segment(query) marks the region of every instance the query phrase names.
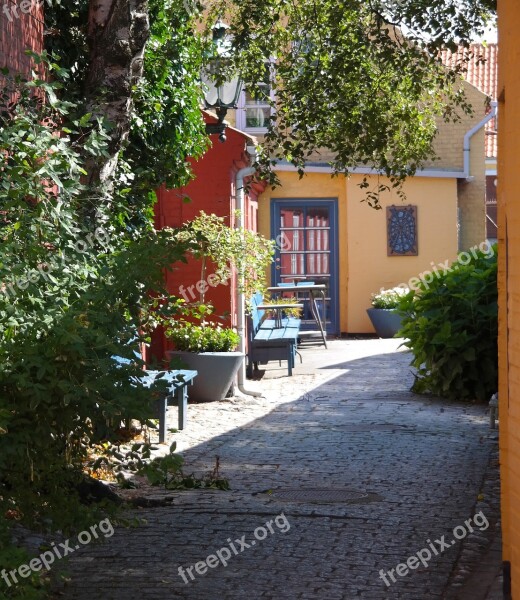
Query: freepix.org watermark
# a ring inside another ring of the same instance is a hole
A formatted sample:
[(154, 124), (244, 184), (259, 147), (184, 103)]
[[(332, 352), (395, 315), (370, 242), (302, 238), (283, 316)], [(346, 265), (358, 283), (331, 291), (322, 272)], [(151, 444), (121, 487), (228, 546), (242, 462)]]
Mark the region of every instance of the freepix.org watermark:
[(438, 264), (431, 262), (432, 270), (425, 271), (417, 276), (410, 278), (407, 283), (402, 283), (396, 286), (399, 288), (416, 290), (420, 289), (421, 284), (428, 289), (430, 284), (437, 278), (439, 278), (449, 272), (457, 269), (459, 265), (465, 266), (469, 264), (473, 258), (477, 258), (479, 250), (483, 254), (485, 258), (490, 258), (494, 256), (495, 251), (493, 245), (486, 240), (464, 252), (459, 253), (456, 261), (450, 265), (450, 259)]
[(48, 550), (44, 552), (38, 557), (34, 558), (27, 564), (22, 564), (17, 568), (10, 571), (2, 569), (0, 576), (9, 587), (18, 584), (20, 579), (29, 578), (31, 574), (45, 570), (49, 571), (56, 560), (64, 558), (80, 548), (99, 538), (101, 534), (105, 538), (110, 538), (114, 533), (114, 529), (112, 524), (108, 518), (92, 526), (89, 529), (78, 534), (77, 541), (74, 545), (69, 539), (64, 542), (57, 544), (53, 542)]
[(27, 14), (32, 13), (34, 9), (39, 9), (45, 5), (50, 6), (54, 5), (52, 0), (21, 0), (18, 2), (11, 0), (4, 0), (2, 8), (2, 12), (11, 22), (15, 19), (19, 19), (22, 14)]
[(188, 302), (196, 300), (196, 295), (195, 290), (200, 294), (204, 294), (211, 288), (217, 287), (219, 285), (229, 285), (231, 274), (220, 276), (214, 273), (210, 273), (206, 280), (200, 280), (189, 286), (180, 285), (179, 290), (179, 294)]
[(220, 565), (226, 567), (231, 559), (241, 553), (245, 550), (254, 547), (258, 541), (262, 541), (266, 539), (268, 535), (274, 535), (277, 530), (284, 534), (290, 530), (291, 526), (285, 514), (281, 513), (274, 518), (268, 521), (263, 525), (256, 528), (253, 533), (254, 539), (246, 542), (246, 534), (234, 540), (227, 538), (227, 544), (205, 558), (188, 567), (179, 566), (178, 573), (186, 585), (195, 579), (196, 575), (204, 576), (208, 571), (208, 569), (213, 569)]
[(379, 572), (379, 578), (383, 580), (386, 586), (389, 587), (397, 581), (396, 576), (400, 577), (404, 577), (421, 565), (425, 568), (428, 567), (430, 560), (452, 547), (458, 540), (462, 540), (470, 533), (474, 531), (473, 524), (480, 531), (485, 531), (489, 526), (489, 522), (481, 510), (474, 515), (472, 519), (467, 519), (463, 525), (459, 525), (454, 528), (452, 532), (453, 538), (446, 540), (444, 535), (432, 542), (430, 539), (425, 540), (428, 545), (406, 559), (406, 561), (387, 571), (382, 568)]

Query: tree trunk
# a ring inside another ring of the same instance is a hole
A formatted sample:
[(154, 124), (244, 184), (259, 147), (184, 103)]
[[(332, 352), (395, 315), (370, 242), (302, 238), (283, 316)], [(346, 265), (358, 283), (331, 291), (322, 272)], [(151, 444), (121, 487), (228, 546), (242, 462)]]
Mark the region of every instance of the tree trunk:
[(137, 84), (143, 73), (144, 50), (149, 36), (149, 17), (147, 0), (90, 0), (89, 9), (89, 22), (87, 38), (89, 47), (89, 68), (85, 85), (85, 93), (87, 109), (92, 114), (103, 118), (110, 123), (108, 157), (89, 158), (87, 162), (88, 184), (92, 192), (103, 197), (112, 188), (112, 179), (117, 166), (118, 154), (129, 135), (133, 87)]

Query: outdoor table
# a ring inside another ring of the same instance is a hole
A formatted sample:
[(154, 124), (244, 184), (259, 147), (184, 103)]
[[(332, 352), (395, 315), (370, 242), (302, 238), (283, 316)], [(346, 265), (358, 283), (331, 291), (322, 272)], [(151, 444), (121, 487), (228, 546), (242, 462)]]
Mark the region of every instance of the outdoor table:
[(326, 333), (319, 312), (316, 302), (318, 295), (320, 295), (323, 302), (323, 306), (325, 306), (325, 296), (326, 284), (313, 284), (285, 285), (279, 286), (269, 287), (268, 291), (273, 294), (277, 293), (278, 294), (287, 292), (296, 293), (307, 293), (309, 296), (309, 303), (313, 317), (318, 327), (318, 331), (310, 331), (300, 332), (300, 336), (303, 334), (312, 335), (316, 333), (320, 334), (324, 346), (327, 348)]

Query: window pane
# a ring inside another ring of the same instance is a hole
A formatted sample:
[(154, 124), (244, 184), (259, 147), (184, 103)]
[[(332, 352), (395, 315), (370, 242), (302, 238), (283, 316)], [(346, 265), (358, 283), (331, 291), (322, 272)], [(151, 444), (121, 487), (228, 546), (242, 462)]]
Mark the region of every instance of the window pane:
[(301, 230), (282, 230), (280, 244), (281, 252), (296, 251), (300, 251), (304, 250), (304, 232)]
[(253, 107), (246, 106), (246, 127), (251, 128), (263, 128), (267, 127), (269, 123), (270, 109), (269, 107)]
[(329, 242), (329, 229), (307, 229), (307, 249), (310, 251), (330, 251)]
[(281, 229), (293, 227), (299, 227), (303, 226), (303, 210), (296, 208), (281, 209), (281, 224), (280, 222)]
[(280, 269), (282, 277), (290, 275), (304, 275), (304, 254), (294, 253), (283, 253), (280, 258)]
[(317, 207), (308, 210), (307, 215), (307, 221), (306, 225), (309, 227), (327, 227), (330, 225), (329, 220), (329, 213), (328, 208)]
[(270, 90), (269, 86), (265, 85), (261, 85), (259, 91), (260, 93), (255, 96), (251, 95), (246, 89), (245, 94), (245, 101), (246, 105), (267, 105), (270, 97)]
[(314, 277), (317, 275), (329, 275), (329, 257), (328, 253), (307, 253), (307, 275)]

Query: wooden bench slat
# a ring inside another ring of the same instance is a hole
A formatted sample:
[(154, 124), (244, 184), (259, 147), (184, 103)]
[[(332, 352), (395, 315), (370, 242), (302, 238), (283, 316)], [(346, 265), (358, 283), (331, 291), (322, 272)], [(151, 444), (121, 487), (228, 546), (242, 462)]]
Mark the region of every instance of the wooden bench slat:
[(299, 309), (303, 308), (303, 304), (299, 303), (288, 303), (286, 304), (265, 304), (257, 305), (257, 310), (271, 311), (275, 310), (294, 309)]
[[(301, 320), (297, 318), (293, 317), (288, 317), (281, 320), (282, 327), (295, 327), (300, 328)], [(276, 328), (276, 321), (273, 319), (266, 319), (259, 324), (259, 329), (271, 329)]]

